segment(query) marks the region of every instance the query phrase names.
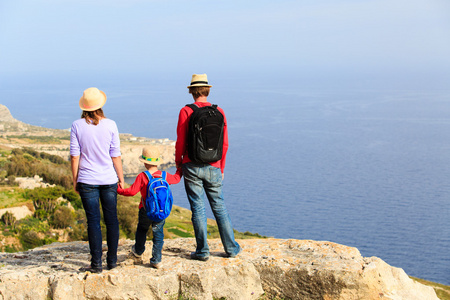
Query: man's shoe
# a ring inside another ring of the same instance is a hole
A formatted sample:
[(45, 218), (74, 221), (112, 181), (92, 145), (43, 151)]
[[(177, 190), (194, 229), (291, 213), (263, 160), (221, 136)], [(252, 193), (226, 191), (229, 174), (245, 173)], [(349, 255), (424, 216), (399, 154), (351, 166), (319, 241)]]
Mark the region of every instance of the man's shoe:
[(154, 263), (150, 262), (150, 267), (157, 269), (160, 269), (161, 267), (161, 263)]
[(101, 267), (99, 268), (94, 268), (90, 266), (91, 267), (83, 267), (79, 269), (79, 271), (84, 272), (98, 273), (102, 273), (102, 269)]
[(209, 258), (209, 256), (199, 256), (195, 253), (197, 252), (193, 252), (190, 254), (190, 258), (196, 260), (203, 261), (207, 261)]
[(234, 258), (242, 252), (242, 248), (240, 247), (238, 252), (234, 255), (229, 255), (226, 257), (230, 258)]
[(117, 264), (108, 264), (107, 269), (107, 270), (111, 270), (117, 267)]
[(142, 254), (137, 254), (135, 250), (135, 245), (133, 245), (131, 249), (131, 253), (137, 258), (141, 258), (142, 256)]

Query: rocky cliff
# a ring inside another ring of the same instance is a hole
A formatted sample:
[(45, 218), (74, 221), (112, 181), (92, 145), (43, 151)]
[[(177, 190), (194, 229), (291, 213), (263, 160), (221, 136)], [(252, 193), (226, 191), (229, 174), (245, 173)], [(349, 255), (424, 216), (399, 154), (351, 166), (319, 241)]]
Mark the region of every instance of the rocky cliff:
[(89, 248), (87, 242), (77, 242), (62, 244), (54, 244), (21, 253), (0, 254), (0, 299), (9, 299), (193, 299), (345, 299), (438, 300), (434, 290), (410, 279), (403, 270), (390, 266), (377, 257), (363, 258), (357, 249), (329, 242), (320, 242), (305, 240), (262, 239), (258, 240), (238, 240), (244, 250), (236, 259), (224, 258), (220, 240), (211, 240), (210, 244), (212, 257), (206, 262), (189, 260), (189, 253), (195, 249), (195, 239), (166, 240), (163, 252), (163, 267), (159, 269), (150, 269), (151, 242), (147, 242), (147, 249), (141, 261), (133, 258), (128, 253), (133, 241), (126, 240), (119, 242), (119, 267), (99, 274), (78, 271), (80, 267), (89, 266)]

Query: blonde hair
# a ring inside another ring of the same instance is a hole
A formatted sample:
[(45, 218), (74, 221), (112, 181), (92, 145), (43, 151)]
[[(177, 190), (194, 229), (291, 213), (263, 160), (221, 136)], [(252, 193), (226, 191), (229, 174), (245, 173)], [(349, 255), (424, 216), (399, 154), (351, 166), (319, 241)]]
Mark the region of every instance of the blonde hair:
[(204, 86), (196, 86), (192, 87), (189, 87), (189, 93), (193, 95), (194, 98), (199, 98), (197, 97), (203, 96), (208, 97), (210, 91), (210, 87)]
[(105, 118), (102, 108), (100, 108), (94, 111), (83, 111), (81, 115), (81, 118), (84, 118), (88, 124), (98, 125), (99, 122), (101, 118)]

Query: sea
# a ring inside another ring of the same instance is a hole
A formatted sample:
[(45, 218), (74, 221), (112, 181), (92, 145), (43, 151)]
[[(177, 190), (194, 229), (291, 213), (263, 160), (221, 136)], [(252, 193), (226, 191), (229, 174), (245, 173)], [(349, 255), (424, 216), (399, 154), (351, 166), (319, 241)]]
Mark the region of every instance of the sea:
[[(253, 83), (249, 85), (213, 85), (209, 101), (218, 104), (225, 110), (229, 131), (229, 148), (224, 176), (225, 201), (234, 229), (282, 239), (307, 239), (332, 242), (358, 248), (364, 257), (377, 256), (393, 266), (401, 268), (409, 275), (450, 285), (450, 90), (344, 88), (310, 89), (293, 85), (276, 87)], [(193, 101), (184, 84), (175, 85), (115, 85), (106, 83), (99, 87), (109, 96), (104, 111), (107, 117), (116, 121), (120, 132), (151, 138), (168, 138), (175, 141), (178, 112), (182, 106)], [(86, 85), (72, 86), (69, 82), (61, 86), (46, 86), (21, 84), (0, 86), (1, 94), (0, 103), (7, 106), (15, 118), (29, 124), (52, 128), (69, 129), (72, 121), (80, 117), (78, 102)], [(189, 208), (182, 182), (172, 187), (176, 205)], [(214, 218), (208, 209), (207, 217)]]

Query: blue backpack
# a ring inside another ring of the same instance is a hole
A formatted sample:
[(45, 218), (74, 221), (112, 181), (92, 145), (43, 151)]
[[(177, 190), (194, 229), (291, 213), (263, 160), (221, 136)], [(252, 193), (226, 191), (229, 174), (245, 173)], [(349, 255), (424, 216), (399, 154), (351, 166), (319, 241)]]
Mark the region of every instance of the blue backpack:
[(149, 180), (147, 187), (147, 194), (144, 200), (144, 206), (147, 215), (149, 219), (155, 222), (160, 222), (165, 219), (169, 216), (172, 208), (173, 201), (173, 197), (168, 182), (166, 181), (167, 175), (164, 170), (160, 178), (153, 178), (149, 171), (144, 172)]

